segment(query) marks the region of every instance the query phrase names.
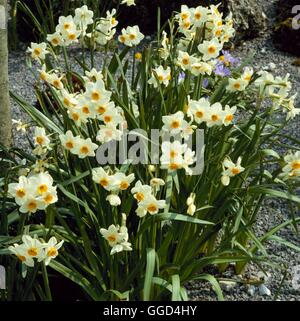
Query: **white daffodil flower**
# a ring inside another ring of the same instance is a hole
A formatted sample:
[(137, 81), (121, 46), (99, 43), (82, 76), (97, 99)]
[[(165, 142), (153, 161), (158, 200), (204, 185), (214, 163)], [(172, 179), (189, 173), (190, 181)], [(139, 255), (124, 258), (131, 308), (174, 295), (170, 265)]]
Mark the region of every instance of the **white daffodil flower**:
[(100, 228), (100, 232), (107, 241), (112, 249), (110, 253), (112, 255), (124, 251), (131, 251), (132, 249), (131, 243), (128, 242), (128, 237), (129, 239), (128, 232), (126, 226), (121, 226), (121, 227), (113, 225), (110, 225), (108, 229)]
[(123, 240), (123, 235), (119, 233), (119, 226), (111, 225), (110, 225), (108, 229), (101, 228), (100, 231), (100, 232), (102, 235), (108, 242), (111, 247), (115, 246), (115, 245)]
[(27, 131), (27, 129), (28, 125), (23, 123), (20, 119), (18, 120), (12, 119), (12, 124), (15, 125), (16, 125), (16, 129), (19, 133), (20, 130), (22, 133), (26, 133)]
[(167, 142), (162, 142), (162, 155), (160, 159), (161, 167), (163, 169), (167, 169), (171, 171), (175, 171), (183, 168), (189, 176), (191, 173), (191, 169), (188, 167), (195, 162), (195, 152), (188, 148), (186, 144), (182, 144), (178, 141), (171, 142), (173, 143)]
[(91, 82), (96, 82), (100, 80), (103, 80), (103, 75), (101, 71), (98, 71), (94, 68), (93, 68), (89, 71), (85, 71), (85, 76), (83, 76), (83, 79), (86, 83)]
[(102, 143), (107, 143), (113, 140), (119, 141), (123, 138), (122, 137), (123, 134), (121, 130), (117, 129), (117, 127), (113, 125), (107, 125), (109, 126), (104, 125), (100, 125), (100, 128), (97, 134), (96, 140)]
[(254, 73), (254, 71), (252, 67), (245, 67), (243, 73), (241, 77), (243, 79), (249, 83), (251, 80)]
[(208, 9), (204, 7), (200, 6), (197, 7), (192, 9), (191, 10), (191, 17), (193, 25), (197, 28), (197, 27), (201, 27), (208, 19)]
[(175, 135), (179, 133), (184, 129), (182, 128), (186, 128), (188, 124), (184, 119), (184, 113), (181, 111), (179, 111), (174, 114), (162, 117), (162, 120), (164, 124), (162, 128), (162, 130), (167, 132), (171, 134), (171, 135)]
[(29, 182), (27, 178), (24, 176), (20, 176), (19, 179), (18, 183), (10, 183), (8, 186), (8, 193), (13, 197), (14, 197), (17, 204), (20, 205), (24, 204), (24, 203), (28, 197), (32, 192), (30, 185), (29, 187)]
[(68, 109), (68, 114), (69, 118), (73, 120), (78, 127), (80, 127), (83, 125), (81, 124), (86, 124), (88, 121), (88, 117), (83, 112), (81, 108), (80, 108), (75, 107), (69, 110)]
[(211, 105), (207, 113), (206, 123), (208, 127), (219, 126), (220, 126), (223, 124), (224, 116), (224, 112), (220, 103), (216, 103), (212, 105)]
[(92, 177), (93, 181), (100, 185), (105, 189), (108, 191), (112, 191), (112, 190), (115, 185), (115, 179), (114, 175), (110, 175), (101, 167), (97, 168), (94, 168), (92, 171)]
[(78, 102), (75, 95), (73, 94), (71, 94), (64, 89), (60, 91), (58, 91), (58, 94), (65, 108), (68, 108), (66, 109), (71, 110), (77, 106)]
[(35, 192), (35, 195), (42, 196), (49, 192), (53, 184), (53, 179), (49, 173), (47, 172), (43, 172), (29, 178), (29, 184), (31, 185)]
[(110, 100), (111, 94), (111, 92), (110, 92), (105, 89), (105, 85), (102, 79), (99, 79), (95, 82), (90, 82), (86, 83), (86, 88), (85, 97), (93, 103), (98, 104), (106, 103)]
[(115, 194), (111, 194), (107, 196), (106, 199), (110, 204), (110, 205), (115, 207), (121, 205), (121, 200), (119, 196)]
[(244, 91), (249, 83), (250, 82), (242, 78), (235, 79), (231, 78), (230, 77), (228, 86), (226, 87), (227, 91), (231, 92)]
[(125, 45), (131, 47), (139, 45), (140, 42), (144, 39), (144, 35), (140, 32), (139, 28), (136, 24), (136, 26), (128, 26), (125, 30), (125, 28), (122, 29), (121, 34), (118, 38), (119, 42), (120, 42)]
[(30, 47), (26, 50), (30, 53), (31, 53), (31, 58), (35, 60), (41, 61), (45, 60), (46, 54), (48, 53), (47, 48), (47, 44), (45, 43), (44, 42), (39, 44), (35, 43), (32, 42)]
[(167, 67), (165, 70), (162, 65), (153, 70), (152, 75), (148, 82), (150, 84), (154, 86), (154, 88), (158, 88), (158, 84), (162, 84), (166, 86), (168, 86), (169, 82), (171, 79), (171, 71), (170, 67)]
[(50, 143), (50, 140), (46, 134), (46, 132), (44, 128), (39, 127), (35, 127), (34, 138), (34, 142), (35, 146), (48, 147)]
[(187, 147), (187, 144), (182, 144), (178, 141), (175, 141), (171, 143), (169, 142), (163, 142), (162, 145), (162, 155), (160, 159), (161, 167), (161, 168), (165, 169), (176, 170), (182, 168), (184, 162), (182, 154), (186, 151)]
[(211, 64), (204, 62), (199, 61), (195, 61), (191, 63), (190, 70), (192, 74), (196, 76), (203, 75), (211, 75), (213, 70), (213, 68)]
[(74, 24), (75, 22), (76, 26), (84, 32), (85, 32), (87, 28), (90, 25), (94, 23), (93, 18), (94, 14), (93, 11), (89, 10), (86, 4), (80, 8), (75, 9)]
[(215, 38), (209, 41), (205, 40), (202, 44), (198, 45), (198, 48), (199, 52), (203, 54), (203, 58), (202, 56), (203, 61), (207, 61), (218, 57), (221, 50), (222, 50), (223, 46), (218, 40), (219, 39)]
[(58, 33), (56, 30), (56, 32), (52, 34), (48, 34), (47, 37), (47, 41), (50, 42), (53, 47), (62, 46), (64, 43), (64, 41), (62, 36), (59, 31)]
[(57, 202), (58, 200), (57, 191), (57, 187), (52, 187), (54, 186), (50, 187), (46, 193), (45, 193), (40, 197), (39, 198), (45, 203), (46, 207)]
[(98, 145), (92, 142), (92, 141), (90, 138), (86, 139), (76, 138), (75, 141), (74, 154), (79, 156), (78, 157), (81, 159), (83, 159), (87, 157), (94, 157), (95, 155), (95, 151), (98, 147)]
[(231, 125), (233, 123), (235, 115), (237, 108), (236, 106), (231, 107), (227, 105), (226, 104), (225, 109), (223, 115), (224, 116), (223, 120), (223, 124), (226, 126)]
[(297, 94), (296, 94), (293, 96), (286, 100), (288, 101), (282, 106), (284, 106), (286, 111), (287, 111), (287, 115), (286, 119), (287, 121), (293, 119), (298, 115), (300, 114), (300, 108), (296, 108), (295, 106), (295, 102)]
[(135, 0), (122, 0), (121, 4), (126, 4), (128, 6), (135, 6), (136, 4), (135, 5)]
[(191, 100), (189, 102), (187, 114), (194, 119), (197, 124), (200, 124), (208, 119), (209, 115), (210, 107), (211, 109), (210, 104), (208, 100), (204, 98), (201, 98), (199, 101)]
[(176, 18), (182, 21), (184, 21), (190, 19), (192, 14), (192, 10), (186, 5), (181, 5), (181, 9), (180, 14), (179, 12), (176, 16)]
[(101, 119), (101, 116), (105, 113), (111, 111), (113, 111), (116, 107), (114, 102), (108, 100), (107, 102), (96, 104), (94, 104), (94, 110), (98, 118)]
[(138, 207), (136, 211), (136, 213), (139, 217), (143, 217), (144, 216), (148, 213), (151, 215), (157, 214), (158, 213), (160, 209), (164, 209), (166, 206), (166, 201), (164, 200), (158, 200), (152, 195), (148, 195), (144, 200), (138, 203)]
[(94, 119), (96, 116), (94, 105), (91, 101), (84, 96), (82, 96), (78, 98), (78, 105), (76, 106), (76, 110), (80, 110), (83, 115), (85, 115), (85, 119), (86, 118)]
[(293, 154), (291, 153), (287, 155), (284, 157), (285, 165), (282, 170), (282, 172), (281, 176), (286, 180), (290, 178), (295, 178), (300, 177), (300, 151), (298, 151)]
[(98, 118), (104, 122), (106, 126), (116, 126), (123, 122), (124, 118), (120, 115), (120, 112), (116, 109), (118, 108), (110, 108), (104, 113), (100, 116)]
[(222, 176), (221, 181), (224, 186), (228, 186), (230, 183), (230, 178), (237, 176), (245, 170), (245, 168), (241, 166), (241, 161), (242, 161), (241, 157), (239, 157), (236, 164), (232, 162), (229, 158), (225, 158), (225, 159), (222, 164), (223, 168)]
[(187, 175), (192, 175), (192, 170), (188, 167), (194, 164), (196, 160), (195, 153), (195, 151), (193, 151), (189, 148), (188, 147), (183, 156), (183, 163), (182, 168), (184, 168)]
[(151, 186), (143, 184), (142, 184), (140, 180), (136, 182), (135, 187), (134, 186), (131, 190), (132, 195), (133, 194), (135, 199), (139, 202), (144, 201), (142, 200), (146, 199), (150, 194), (151, 196), (152, 190)]
[(129, 175), (127, 175), (121, 172), (116, 172), (118, 173), (114, 174), (114, 185), (113, 189), (117, 191), (121, 190), (122, 191), (127, 190), (132, 182), (134, 181), (135, 177), (135, 176), (133, 173)]
[(59, 242), (57, 240), (55, 237), (51, 237), (47, 243), (45, 245), (44, 243), (44, 248), (39, 259), (41, 261), (45, 260), (44, 261), (46, 266), (49, 265), (50, 261), (58, 256), (59, 252), (58, 251), (62, 246), (64, 242), (63, 240)]
[(19, 211), (22, 213), (28, 213), (30, 214), (35, 213), (39, 210), (43, 210), (46, 208), (46, 204), (43, 201), (43, 200), (30, 195), (29, 195), (24, 202), (20, 207)]
[(33, 257), (28, 255), (26, 247), (25, 248), (24, 244), (18, 245), (20, 244), (14, 244), (13, 246), (9, 246), (8, 249), (9, 251), (17, 257), (22, 264), (24, 264), (29, 267), (34, 267), (34, 261)]
[(153, 187), (158, 187), (163, 186), (165, 185), (165, 181), (163, 179), (159, 178), (152, 178), (150, 181), (150, 186)]
[(63, 147), (68, 150), (72, 153), (74, 153), (74, 152), (76, 141), (79, 137), (80, 136), (74, 137), (73, 133), (69, 130), (64, 134), (59, 135), (60, 140)]
[(185, 71), (185, 70), (189, 70), (191, 69), (191, 65), (195, 63), (197, 60), (195, 57), (191, 56), (186, 52), (179, 50), (178, 53), (177, 62), (176, 60), (177, 65), (181, 67), (181, 69)]
[(31, 236), (27, 235), (23, 235), (22, 237), (23, 245), (26, 250), (28, 257), (35, 258), (39, 260), (39, 262), (42, 261), (41, 256), (42, 252), (45, 247), (45, 244), (44, 244), (37, 239), (36, 236), (33, 239)]
[(44, 81), (46, 81), (46, 82), (54, 87), (59, 90), (63, 90), (64, 88), (64, 86), (62, 80), (63, 76), (59, 77), (56, 73), (48, 74), (42, 74), (41, 72), (40, 77), (44, 77)]

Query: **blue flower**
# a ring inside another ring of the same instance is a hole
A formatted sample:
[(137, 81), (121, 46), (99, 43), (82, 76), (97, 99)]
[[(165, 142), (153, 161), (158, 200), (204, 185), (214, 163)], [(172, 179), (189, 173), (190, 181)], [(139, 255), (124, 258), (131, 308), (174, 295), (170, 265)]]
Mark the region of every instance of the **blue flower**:
[(223, 77), (230, 76), (231, 72), (223, 63), (224, 62), (217, 62), (217, 63), (214, 70), (215, 74)]
[(203, 81), (202, 86), (203, 88), (207, 88), (209, 84), (209, 82), (208, 78), (204, 78)]

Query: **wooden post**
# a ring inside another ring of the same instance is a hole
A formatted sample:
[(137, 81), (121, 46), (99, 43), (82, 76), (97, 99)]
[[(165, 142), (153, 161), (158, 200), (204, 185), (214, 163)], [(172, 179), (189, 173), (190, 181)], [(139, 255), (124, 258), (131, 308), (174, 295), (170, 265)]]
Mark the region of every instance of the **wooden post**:
[(8, 147), (12, 143), (11, 128), (11, 116), (9, 102), (9, 94), (8, 71), (8, 40), (7, 33), (8, 35), (7, 26), (7, 0), (0, 0), (0, 143)]

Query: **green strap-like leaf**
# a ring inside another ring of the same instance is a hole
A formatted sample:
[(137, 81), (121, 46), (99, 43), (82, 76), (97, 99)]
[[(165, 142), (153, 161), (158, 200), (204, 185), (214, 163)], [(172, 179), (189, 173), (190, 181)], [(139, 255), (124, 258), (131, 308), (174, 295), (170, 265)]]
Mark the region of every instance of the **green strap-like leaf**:
[(203, 274), (199, 276), (198, 276), (192, 279), (195, 280), (205, 280), (211, 283), (213, 289), (217, 295), (218, 300), (220, 301), (224, 301), (224, 297), (220, 286), (219, 283), (215, 277), (209, 274)]
[(179, 221), (191, 223), (195, 224), (206, 225), (214, 225), (214, 223), (196, 218), (191, 216), (181, 214), (173, 213), (160, 213), (162, 214), (157, 214), (154, 216), (155, 220), (160, 221), (170, 220), (173, 221)]
[(174, 275), (173, 274), (171, 278), (172, 280), (172, 301), (181, 301), (181, 293), (180, 278), (178, 274)]
[(148, 301), (150, 300), (152, 284), (152, 279), (154, 274), (156, 255), (155, 250), (151, 248), (148, 248), (147, 251), (147, 260), (145, 278), (144, 282), (143, 295), (143, 299), (144, 301)]
[(32, 119), (36, 121), (39, 126), (45, 127), (59, 134), (63, 134), (63, 131), (51, 120), (33, 106), (24, 101), (22, 97), (12, 92), (9, 93), (18, 104), (26, 113), (32, 117)]
[(285, 199), (298, 203), (300, 203), (300, 198), (297, 196), (289, 193), (285, 191), (281, 191), (275, 190), (261, 186), (253, 186), (255, 187), (250, 187), (248, 190), (249, 193), (262, 194), (268, 195), (268, 196), (276, 198), (281, 198)]

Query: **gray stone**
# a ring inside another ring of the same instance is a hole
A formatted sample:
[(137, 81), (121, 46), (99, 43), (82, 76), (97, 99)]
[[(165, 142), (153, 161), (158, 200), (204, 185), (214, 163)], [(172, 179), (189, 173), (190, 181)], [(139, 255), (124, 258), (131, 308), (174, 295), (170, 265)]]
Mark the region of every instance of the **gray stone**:
[(234, 25), (237, 31), (236, 41), (238, 42), (244, 39), (250, 39), (254, 38), (258, 36), (265, 30), (267, 25), (266, 20), (266, 14), (262, 11), (261, 6), (258, 0), (238, 0), (240, 1), (232, 0), (225, 1), (226, 5), (226, 9), (233, 14)]

